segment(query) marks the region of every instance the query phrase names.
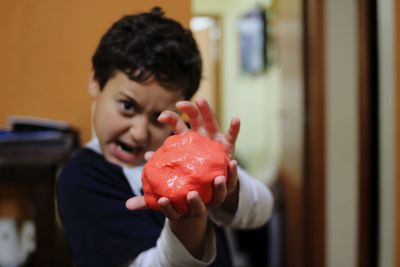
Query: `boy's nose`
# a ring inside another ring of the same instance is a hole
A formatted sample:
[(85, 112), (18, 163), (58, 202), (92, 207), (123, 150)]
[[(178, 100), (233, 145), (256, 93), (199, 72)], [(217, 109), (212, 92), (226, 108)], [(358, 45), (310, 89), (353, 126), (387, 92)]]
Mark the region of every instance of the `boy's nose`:
[(135, 116), (135, 118), (132, 118), (132, 123), (128, 133), (130, 133), (133, 140), (136, 144), (137, 145), (146, 146), (148, 142), (150, 135), (149, 127), (149, 123), (148, 119), (144, 116)]

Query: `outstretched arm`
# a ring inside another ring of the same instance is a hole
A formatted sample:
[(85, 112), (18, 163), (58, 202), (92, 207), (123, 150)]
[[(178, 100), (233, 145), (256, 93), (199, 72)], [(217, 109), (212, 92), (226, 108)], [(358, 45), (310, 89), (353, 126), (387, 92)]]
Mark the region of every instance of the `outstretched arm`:
[[(168, 198), (163, 197), (158, 200), (158, 203), (161, 210), (168, 219), (166, 223), (169, 228), (189, 252), (192, 255), (197, 259), (201, 260), (203, 258), (205, 243), (207, 238), (208, 216), (208, 212), (197, 191), (191, 191), (187, 193), (187, 201), (190, 211), (189, 215), (182, 214), (175, 210)], [(126, 203), (126, 207), (130, 210), (135, 210), (145, 208), (146, 204), (143, 197), (132, 197)]]
[[(186, 125), (180, 116), (175, 112), (167, 110), (162, 112), (158, 118), (160, 122), (165, 123), (171, 126), (174, 133), (179, 134), (190, 130), (195, 131), (207, 137), (224, 145), (229, 154), (230, 160), (228, 167), (228, 177), (216, 177), (214, 181), (214, 190), (213, 199), (209, 205), (213, 207), (220, 207), (226, 211), (234, 214), (237, 208), (239, 188), (237, 174), (237, 163), (234, 159), (235, 144), (240, 130), (240, 120), (236, 117), (232, 119), (227, 133), (222, 133), (211, 108), (205, 98), (199, 97), (194, 103), (189, 101), (181, 101), (177, 102), (176, 106), (178, 110), (188, 115), (190, 128)], [(136, 197), (130, 201), (132, 209), (145, 208), (146, 206), (143, 197)], [(145, 156), (147, 160), (151, 157), (152, 152), (148, 152)]]
[[(212, 219), (219, 218), (218, 222), (224, 225), (229, 225), (240, 228), (255, 227), (259, 226), (266, 222), (271, 215), (273, 206), (273, 198), (269, 189), (262, 183), (252, 177), (243, 170), (241, 170), (238, 177), (238, 168), (237, 163), (234, 159), (234, 153), (236, 141), (240, 130), (240, 121), (237, 117), (232, 119), (228, 130), (225, 134), (221, 132), (215, 117), (205, 98), (199, 98), (194, 103), (187, 101), (181, 101), (176, 104), (178, 110), (187, 114), (190, 122), (191, 130), (195, 131), (223, 144), (227, 150), (231, 159), (228, 170), (228, 178), (221, 177), (214, 180), (214, 198), (211, 207), (218, 207), (218, 209), (211, 208)], [(183, 123), (177, 114), (166, 110), (161, 119), (165, 122), (171, 124), (176, 132), (183, 132), (188, 130), (187, 126)], [(216, 216), (221, 214), (224, 216)]]
[[(136, 258), (132, 266), (158, 266), (155, 262), (162, 264), (159, 266), (207, 266), (214, 260), (216, 252), (215, 249), (215, 239), (213, 229), (209, 226), (208, 212), (198, 193), (193, 191), (187, 193), (187, 200), (190, 211), (190, 215), (184, 215), (175, 210), (168, 198), (162, 197), (158, 201), (161, 210), (167, 218), (165, 225), (156, 247), (142, 253)], [(146, 205), (142, 197), (133, 197), (126, 202), (127, 209), (134, 210), (142, 208)]]
[[(182, 214), (175, 210), (172, 204), (168, 198), (162, 197), (158, 200), (158, 204), (161, 210), (168, 219), (166, 225), (192, 256), (199, 260), (207, 260), (208, 257), (204, 258), (205, 252), (204, 250), (206, 242), (214, 238), (213, 235), (212, 230), (208, 229), (208, 212), (197, 191), (191, 191), (187, 193), (187, 202), (189, 206), (190, 213), (186, 215)], [(131, 197), (126, 203), (126, 207), (130, 210), (134, 210), (146, 208), (146, 204), (143, 196)], [(148, 161), (154, 152), (148, 152), (145, 157)], [(148, 253), (155, 253), (155, 251), (151, 251)], [(215, 255), (211, 255), (212, 259)], [(210, 233), (206, 234), (208, 230)]]
[[(236, 211), (238, 206), (239, 187), (237, 177), (237, 162), (233, 159), (236, 140), (240, 129), (240, 122), (238, 118), (232, 119), (230, 127), (226, 134), (222, 133), (210, 107), (204, 98), (199, 98), (193, 103), (189, 101), (179, 101), (176, 105), (177, 109), (182, 112), (187, 114), (189, 118), (190, 128), (188, 127), (177, 113), (170, 111), (163, 111), (158, 119), (160, 122), (168, 124), (172, 127), (174, 133), (179, 134), (191, 130), (199, 133), (223, 144), (229, 153), (230, 159), (228, 170), (228, 177), (219, 176), (214, 179), (214, 185), (213, 198), (209, 206), (218, 207), (233, 215)], [(203, 253), (204, 245), (208, 222), (208, 210), (196, 191), (187, 193), (187, 199), (190, 209), (190, 215), (185, 215), (181, 214), (174, 209), (169, 199), (162, 197), (158, 201), (161, 210), (169, 220), (169, 225), (172, 231), (193, 256), (199, 259)], [(135, 197), (128, 200), (126, 204), (128, 209), (133, 210), (147, 207), (143, 197)], [(152, 156), (152, 152), (146, 153), (146, 159)]]

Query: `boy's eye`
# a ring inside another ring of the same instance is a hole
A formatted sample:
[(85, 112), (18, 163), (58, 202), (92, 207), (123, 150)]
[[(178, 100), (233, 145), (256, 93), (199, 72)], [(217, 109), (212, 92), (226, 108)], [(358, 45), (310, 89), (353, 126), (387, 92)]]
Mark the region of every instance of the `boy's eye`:
[(120, 100), (120, 105), (122, 112), (127, 113), (133, 113), (135, 112), (135, 108), (134, 103), (130, 101), (122, 100), (121, 102)]

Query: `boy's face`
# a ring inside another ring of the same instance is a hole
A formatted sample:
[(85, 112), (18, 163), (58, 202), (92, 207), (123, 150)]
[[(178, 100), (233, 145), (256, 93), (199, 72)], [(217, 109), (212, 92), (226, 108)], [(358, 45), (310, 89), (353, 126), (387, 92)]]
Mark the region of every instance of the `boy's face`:
[(167, 109), (174, 110), (176, 102), (181, 99), (180, 93), (166, 90), (154, 79), (150, 79), (143, 83), (138, 83), (129, 79), (127, 75), (118, 70), (113, 77), (108, 81), (101, 91), (97, 82), (92, 77), (89, 84), (89, 92), (95, 98), (94, 122), (94, 126), (96, 134), (100, 142), (101, 148), (107, 160), (119, 165), (132, 166), (140, 164), (144, 161), (144, 152), (156, 150), (171, 133), (171, 129), (168, 125), (158, 122), (157, 118), (162, 111)]

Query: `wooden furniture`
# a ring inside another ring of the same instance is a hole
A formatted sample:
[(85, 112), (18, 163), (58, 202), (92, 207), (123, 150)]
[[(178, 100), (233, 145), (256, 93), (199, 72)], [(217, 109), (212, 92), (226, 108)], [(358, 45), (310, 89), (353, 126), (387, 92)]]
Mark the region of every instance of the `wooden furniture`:
[(28, 193), (31, 200), (33, 219), (35, 223), (36, 233), (36, 250), (33, 260), (34, 266), (49, 267), (55, 267), (72, 266), (67, 243), (57, 219), (55, 196), (55, 187), (57, 174), (60, 168), (66, 161), (72, 152), (70, 148), (55, 146), (46, 146), (34, 145), (36, 146), (18, 147), (0, 147), (0, 188), (19, 187), (24, 189), (28, 188)]

